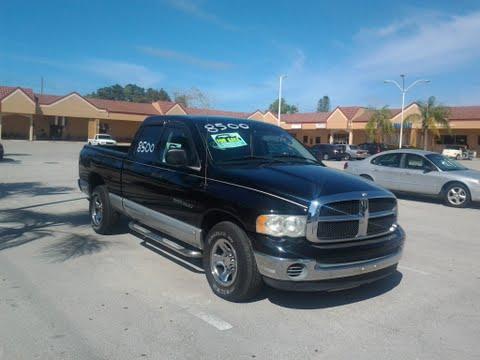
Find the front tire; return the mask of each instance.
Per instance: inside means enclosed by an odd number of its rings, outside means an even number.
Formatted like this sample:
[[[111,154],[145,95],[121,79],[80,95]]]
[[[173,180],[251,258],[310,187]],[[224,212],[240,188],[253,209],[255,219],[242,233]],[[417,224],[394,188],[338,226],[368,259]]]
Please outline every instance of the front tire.
[[[99,185],[93,190],[90,198],[90,202],[89,211],[91,224],[94,231],[100,234],[111,234],[114,227],[119,217],[117,212],[115,212],[110,203],[109,194],[107,189],[105,185]]]
[[[324,154],[323,156],[323,160],[329,160],[329,155],[328,154]]]
[[[350,161],[352,158],[350,154],[346,154],[344,158],[346,161]]]
[[[444,194],[444,201],[447,206],[459,208],[463,208],[469,205],[471,201],[471,197],[468,188],[464,185],[460,183],[455,183],[450,185],[445,189]]]
[[[207,279],[212,290],[216,295],[229,301],[238,302],[249,300],[259,292],[263,283],[262,278],[258,270],[252,247],[250,240],[244,230],[237,225],[229,221],[225,221],[214,226],[207,235],[204,253],[204,267]]]

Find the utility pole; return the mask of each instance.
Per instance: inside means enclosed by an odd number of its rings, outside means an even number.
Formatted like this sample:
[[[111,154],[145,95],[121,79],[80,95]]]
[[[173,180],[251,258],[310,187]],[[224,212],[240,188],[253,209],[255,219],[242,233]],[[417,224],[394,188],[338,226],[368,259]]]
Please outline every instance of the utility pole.
[[[403,136],[403,129],[404,115],[405,97],[406,93],[414,86],[419,83],[429,83],[430,81],[431,80],[420,79],[415,81],[406,88],[405,87],[405,75],[401,73],[402,82],[402,86],[399,85],[397,81],[393,80],[384,80],[384,83],[392,83],[397,86],[397,87],[400,91],[402,95],[401,121],[400,127],[400,131],[399,148],[402,148]]]
[[[280,128],[281,113],[281,109],[282,91],[282,79],[288,77],[285,75],[281,75],[279,78],[279,87],[278,106],[278,113],[277,120],[278,122],[277,124]]]

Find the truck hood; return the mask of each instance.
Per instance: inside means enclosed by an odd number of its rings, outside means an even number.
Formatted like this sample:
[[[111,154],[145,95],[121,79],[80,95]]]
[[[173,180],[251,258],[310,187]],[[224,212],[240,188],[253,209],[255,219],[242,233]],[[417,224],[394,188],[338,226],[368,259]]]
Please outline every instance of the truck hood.
[[[385,191],[386,195],[391,193],[386,190],[375,185],[371,182],[362,178],[348,174],[342,171],[312,164],[271,164],[267,166],[258,165],[254,166],[228,167],[220,168],[215,169],[215,173],[213,178],[233,184],[252,188],[276,195],[294,201],[307,205],[311,201],[322,196],[331,195],[348,192],[359,191],[365,192],[372,191]]]

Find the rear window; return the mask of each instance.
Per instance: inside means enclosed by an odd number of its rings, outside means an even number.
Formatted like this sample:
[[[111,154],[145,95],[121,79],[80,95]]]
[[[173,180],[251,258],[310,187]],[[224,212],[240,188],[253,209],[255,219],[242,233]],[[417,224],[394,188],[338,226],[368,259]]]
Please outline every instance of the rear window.
[[[109,135],[98,135],[98,137],[96,138],[101,139],[111,139],[113,138]]]
[[[387,154],[379,156],[373,159],[372,159],[371,163],[379,166],[394,167],[400,167],[400,163],[402,155],[401,153],[394,153],[390,154]]]

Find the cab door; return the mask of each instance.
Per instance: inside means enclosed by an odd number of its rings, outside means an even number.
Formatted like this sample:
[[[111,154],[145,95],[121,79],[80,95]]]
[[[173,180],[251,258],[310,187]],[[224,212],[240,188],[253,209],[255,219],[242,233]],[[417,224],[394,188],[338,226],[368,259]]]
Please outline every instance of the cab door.
[[[155,164],[159,169],[163,169],[163,175],[162,182],[163,190],[167,194],[166,201],[159,204],[158,211],[168,216],[194,226],[200,226],[199,222],[200,216],[204,210],[205,179],[202,164],[203,159],[199,155],[200,152],[193,138],[191,130],[185,124],[178,122],[174,122],[166,126],[161,139],[159,152],[158,156],[155,160]],[[169,162],[168,155],[169,150],[177,150],[179,149],[185,151],[187,161],[183,164],[176,164]]]

